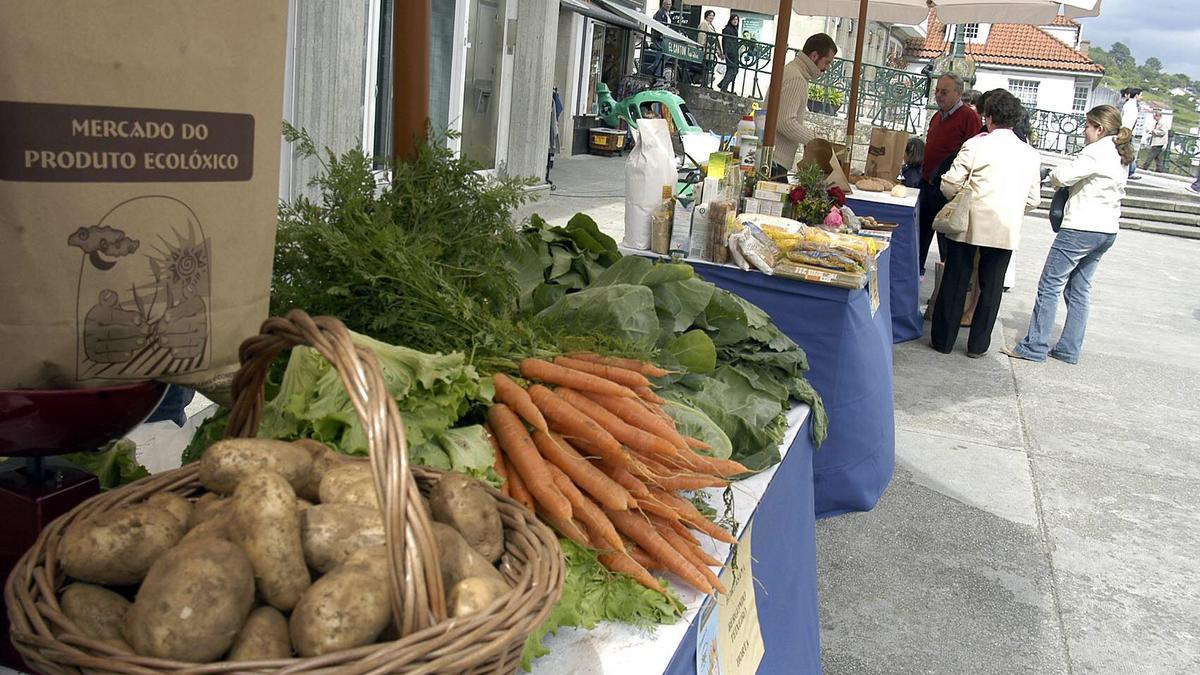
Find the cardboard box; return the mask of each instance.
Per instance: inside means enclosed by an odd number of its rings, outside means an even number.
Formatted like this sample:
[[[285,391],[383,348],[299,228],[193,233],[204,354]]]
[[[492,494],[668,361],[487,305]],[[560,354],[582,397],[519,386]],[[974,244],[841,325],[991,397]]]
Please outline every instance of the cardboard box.
[[[761,191],[788,195],[795,186],[785,182],[759,181],[756,185],[756,192]]]
[[[756,187],[754,198],[768,202],[785,203],[788,201],[789,193],[783,193],[775,192]]]

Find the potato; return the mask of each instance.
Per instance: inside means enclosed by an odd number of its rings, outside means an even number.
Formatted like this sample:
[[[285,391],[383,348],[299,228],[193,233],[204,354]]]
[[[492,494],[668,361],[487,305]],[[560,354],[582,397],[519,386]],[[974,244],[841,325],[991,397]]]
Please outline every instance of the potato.
[[[231,539],[229,529],[229,521],[225,518],[211,518],[201,523],[187,532],[180,541],[180,543],[192,541],[205,538],[214,538],[228,541]]]
[[[123,636],[139,655],[191,662],[210,662],[218,659],[228,651],[254,604],[254,571],[246,554],[235,544],[221,540],[206,539],[179,544],[160,557],[150,569],[125,620]]]
[[[452,587],[447,597],[447,607],[450,617],[460,617],[482,610],[511,590],[507,583],[494,577],[469,577],[462,580]]]
[[[301,439],[292,442],[310,452],[313,462],[309,480],[297,488],[297,495],[303,499],[313,502],[319,501],[319,486],[326,472],[347,459],[347,457],[336,452],[322,442],[310,439]]]
[[[252,564],[259,594],[266,603],[282,611],[291,611],[312,581],[305,563],[300,534],[300,516],[294,491],[284,477],[270,470],[244,476],[234,493],[230,509],[229,529],[232,541],[242,547]]]
[[[232,647],[225,660],[230,661],[251,661],[284,659],[292,657],[292,649],[287,619],[277,610],[271,607],[260,607],[252,611],[235,639]]]
[[[314,583],[305,593],[291,615],[289,626],[293,645],[300,656],[310,657],[373,643],[392,620],[389,590],[388,555],[385,547],[381,545],[360,549],[344,563]]]
[[[315,505],[309,501],[304,499],[298,498],[297,501],[297,507],[298,511],[302,513],[308,509],[313,507]]]
[[[94,515],[89,518],[75,521],[66,528],[58,549],[59,563],[66,574],[80,581],[104,585],[123,585],[134,584],[142,580],[156,559],[180,540],[185,530],[185,525],[169,512],[143,503],[119,508]]]
[[[374,478],[365,478],[348,484],[344,489],[337,493],[335,500],[328,503],[340,503],[356,505],[377,510],[381,509],[375,485]]]
[[[438,547],[444,589],[450,589],[464,579],[474,577],[493,579],[508,586],[502,575],[484,558],[472,548],[458,531],[445,524],[435,521],[432,525]]]
[[[367,461],[359,460],[348,460],[328,470],[322,480],[319,489],[319,498],[321,503],[340,503],[344,492],[355,484],[365,480],[373,480],[371,464]]]
[[[64,614],[73,621],[83,634],[94,639],[118,643],[126,647],[120,631],[131,604],[125,597],[102,587],[84,583],[75,583],[68,586],[61,595],[60,604]]]
[[[474,549],[490,562],[498,560],[503,550],[504,539],[503,526],[493,498],[479,481],[459,473],[450,473],[444,475],[432,488],[428,501],[432,517],[437,521],[449,525],[458,531]]]
[[[321,573],[329,572],[338,566],[359,549],[385,543],[384,526],[379,509],[350,504],[333,504],[315,505],[301,514],[301,538],[305,559],[310,567]]]
[[[214,517],[226,507],[228,502],[224,497],[215,493],[209,492],[203,495],[195,501],[187,525],[189,530],[197,526],[207,520]]]
[[[208,448],[200,460],[199,477],[201,484],[210,491],[226,495],[232,494],[242,477],[265,470],[280,474],[295,488],[304,484],[310,480],[313,463],[312,456],[306,449],[288,442],[255,438],[235,438],[218,441]]]
[[[161,492],[153,495],[144,502],[149,507],[166,510],[170,513],[186,527],[189,522],[193,509],[192,503],[178,494],[166,492]]]

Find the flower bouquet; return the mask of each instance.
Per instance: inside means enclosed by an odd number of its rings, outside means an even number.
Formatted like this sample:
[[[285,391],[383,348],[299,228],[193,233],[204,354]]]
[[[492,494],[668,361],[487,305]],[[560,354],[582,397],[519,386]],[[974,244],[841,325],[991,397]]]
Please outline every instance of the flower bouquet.
[[[846,203],[846,193],[838,186],[826,187],[825,176],[820,167],[814,164],[798,169],[797,176],[799,184],[790,191],[789,198],[793,218],[805,224],[835,230],[840,229],[844,223],[842,208]]]

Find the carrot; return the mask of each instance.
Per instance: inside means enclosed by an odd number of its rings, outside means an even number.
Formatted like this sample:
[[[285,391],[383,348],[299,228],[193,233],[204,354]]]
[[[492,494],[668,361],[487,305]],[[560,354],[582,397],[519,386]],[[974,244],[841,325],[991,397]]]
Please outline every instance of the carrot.
[[[577,543],[582,546],[590,548],[592,543],[580,523],[573,518],[563,519],[558,519],[554,517],[542,510],[538,510],[538,515],[553,526],[560,534]]]
[[[579,390],[594,391],[611,395],[636,398],[636,394],[627,387],[607,379],[568,368],[540,359],[527,358],[520,363],[520,371],[523,376],[546,383],[573,388]]]
[[[677,511],[666,505],[652,499],[639,499],[637,502],[637,508],[648,514],[652,514],[667,520],[677,521],[680,517]]]
[[[623,466],[615,466],[609,463],[601,461],[597,466],[612,479],[628,490],[630,494],[639,499],[645,498],[649,498],[651,495],[646,485],[631,473],[628,469]]]
[[[596,402],[588,398],[581,393],[570,388],[560,387],[554,391],[565,401],[595,421],[618,441],[634,450],[652,454],[672,455],[679,451],[668,441],[654,434],[628,424]]]
[[[536,445],[544,458],[567,475],[577,486],[590,495],[603,506],[619,510],[626,510],[632,505],[633,499],[628,490],[586,460],[575,451],[568,442],[553,433],[545,434],[536,430],[532,436]]]
[[[712,446],[698,439],[688,436],[683,436],[684,439],[688,446],[694,449],[705,450],[713,450]]]
[[[716,575],[694,555],[692,547],[675,532],[669,528],[664,529],[660,527],[657,531],[677,552],[687,560],[703,575],[710,585],[721,593],[727,593],[727,591]]]
[[[633,389],[641,400],[654,404],[661,405],[668,401],[654,392],[648,387],[637,387]]]
[[[529,393],[535,403],[547,418],[552,427],[570,440],[580,439],[588,444],[586,449],[609,462],[619,465],[624,464],[626,460],[620,444],[611,434],[589,417],[564,400],[551,390],[541,385],[535,385],[529,389]]]
[[[527,508],[530,512],[536,512],[536,506],[531,495],[516,471],[510,471],[508,484],[510,488],[510,492],[513,499]]]
[[[546,421],[530,397],[527,391],[506,375],[498,372],[493,375],[496,393],[496,401],[506,404],[532,427],[543,432],[548,431]]]
[[[628,424],[652,434],[665,439],[678,448],[684,449],[688,447],[685,438],[677,432],[674,423],[668,423],[650,411],[639,402],[627,399],[585,392],[580,392],[587,398]]]
[[[736,543],[736,538],[728,532],[703,516],[695,506],[686,500],[680,498],[656,487],[652,492],[653,497],[673,508],[681,519],[693,528],[705,533],[716,540],[731,544]]]
[[[663,377],[671,374],[671,372],[644,361],[614,357],[604,357],[587,351],[568,354],[572,358],[637,371],[649,377]]]
[[[676,520],[669,520],[660,516],[650,515],[649,519],[667,539],[664,529],[668,529],[686,545],[688,549],[687,557],[692,558],[709,566],[721,567],[722,563],[714,559],[702,549],[698,540],[680,523]]]
[[[644,387],[648,388],[651,384],[649,380],[639,372],[622,368],[560,356],[554,359],[554,364],[607,379],[630,388]]]
[[[551,472],[554,476],[555,484],[562,493],[571,503],[573,514],[583,525],[589,533],[600,538],[614,550],[623,550],[623,544],[614,526],[597,505],[581,493],[568,476],[555,466],[550,465]]]
[[[509,478],[509,473],[503,455],[497,451],[495,462],[495,470],[502,480],[501,487],[501,492],[506,496],[512,496],[511,491],[511,482]]]
[[[627,554],[636,561],[641,566],[648,570],[665,570],[662,564],[648,555],[644,550],[634,544]]]
[[[682,450],[673,456],[661,458],[662,464],[689,472],[703,474],[711,476],[730,477],[748,473],[749,469],[736,461],[696,454],[689,449]]]
[[[547,513],[559,520],[569,519],[572,513],[570,503],[555,487],[546,461],[542,458],[520,419],[507,405],[498,402],[489,409],[488,418],[515,473],[520,474],[523,483],[536,502],[544,508]]]
[[[618,530],[633,540],[654,558],[662,563],[671,572],[677,575],[687,584],[704,593],[711,593],[712,587],[707,580],[690,561],[673,548],[645,518],[634,511],[612,511],[606,513]]]
[[[724,487],[728,485],[728,481],[720,478],[694,473],[678,473],[674,475],[661,476],[651,482],[668,491],[687,490],[694,490],[713,487]]]
[[[649,573],[644,565],[639,562],[633,557],[623,551],[599,554],[598,558],[608,569],[614,572],[628,575],[640,584],[665,596],[670,597],[667,592],[653,575]]]

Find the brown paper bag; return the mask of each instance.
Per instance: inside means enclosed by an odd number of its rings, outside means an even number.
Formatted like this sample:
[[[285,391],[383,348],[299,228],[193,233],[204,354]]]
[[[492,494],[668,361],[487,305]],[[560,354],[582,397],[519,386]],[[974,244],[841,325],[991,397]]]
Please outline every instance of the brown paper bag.
[[[883,178],[895,182],[903,169],[908,133],[875,127],[872,131],[865,167],[865,175],[874,177]]]
[[[236,367],[238,344],[256,331],[267,313],[277,206],[282,98],[288,3],[283,0],[11,0],[0,5],[0,225],[6,250],[0,274],[4,297],[0,319],[0,388],[92,387],[124,381],[167,379],[202,387]]]

